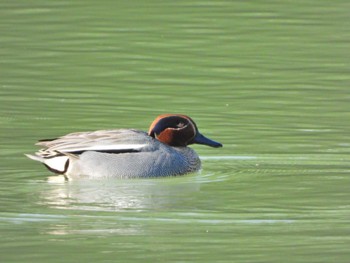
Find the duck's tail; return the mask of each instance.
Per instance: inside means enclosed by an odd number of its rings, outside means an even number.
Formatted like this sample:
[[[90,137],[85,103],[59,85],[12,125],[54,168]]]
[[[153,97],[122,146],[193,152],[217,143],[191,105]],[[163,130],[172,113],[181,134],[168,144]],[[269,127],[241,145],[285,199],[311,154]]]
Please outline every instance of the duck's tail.
[[[46,158],[40,155],[40,153],[35,155],[31,154],[25,154],[27,157],[35,161],[41,162],[42,163],[52,172],[59,174],[65,174],[67,171],[69,164],[69,156],[65,155],[59,155],[52,157],[46,157]]]
[[[42,157],[37,155],[29,154],[24,154],[24,155],[33,160],[36,161],[40,162],[45,163],[45,158]]]

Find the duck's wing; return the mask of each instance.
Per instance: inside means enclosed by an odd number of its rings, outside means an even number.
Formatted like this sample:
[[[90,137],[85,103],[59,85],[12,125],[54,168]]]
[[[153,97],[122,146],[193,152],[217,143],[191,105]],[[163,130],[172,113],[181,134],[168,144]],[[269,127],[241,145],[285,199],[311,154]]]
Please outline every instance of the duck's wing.
[[[116,130],[102,130],[90,132],[83,132],[71,133],[55,139],[43,140],[40,141],[36,144],[45,148],[39,151],[40,155],[45,153],[49,155],[54,152],[78,154],[87,151],[113,152],[113,153],[136,152],[147,146],[150,138],[145,132],[128,129],[120,129]]]
[[[39,141],[36,145],[42,146],[44,148],[33,154],[25,154],[29,158],[42,163],[51,171],[60,174],[65,174],[68,170],[70,164],[70,160],[79,159],[80,154],[86,151],[94,151],[120,154],[121,153],[130,153],[143,151],[147,151],[153,139],[144,132],[135,130],[120,129],[118,130],[104,130],[89,132],[81,132],[68,134],[59,138],[43,140]]]

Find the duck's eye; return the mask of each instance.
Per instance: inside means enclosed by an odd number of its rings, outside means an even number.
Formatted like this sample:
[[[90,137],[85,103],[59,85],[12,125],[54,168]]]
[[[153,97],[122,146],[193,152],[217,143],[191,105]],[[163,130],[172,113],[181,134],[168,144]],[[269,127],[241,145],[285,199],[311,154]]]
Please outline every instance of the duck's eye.
[[[185,125],[186,124],[180,121],[177,121],[176,124],[177,127],[180,128],[184,127]]]

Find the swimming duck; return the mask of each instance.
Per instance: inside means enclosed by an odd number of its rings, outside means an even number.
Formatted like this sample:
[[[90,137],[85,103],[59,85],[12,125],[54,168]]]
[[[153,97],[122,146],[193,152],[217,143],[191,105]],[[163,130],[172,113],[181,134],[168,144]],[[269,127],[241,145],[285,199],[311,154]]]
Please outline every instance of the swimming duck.
[[[200,134],[194,121],[189,116],[178,114],[164,114],[157,117],[150,126],[148,133],[133,129],[100,130],[96,131],[71,133],[58,138],[39,141],[36,145],[44,147],[33,155],[27,154],[29,158],[42,163],[52,172],[64,175],[67,179],[88,178],[92,179],[105,178],[139,178],[181,175],[197,171],[201,168],[201,162],[195,151],[187,146],[194,143],[206,145],[213,147],[222,147],[222,145]]]

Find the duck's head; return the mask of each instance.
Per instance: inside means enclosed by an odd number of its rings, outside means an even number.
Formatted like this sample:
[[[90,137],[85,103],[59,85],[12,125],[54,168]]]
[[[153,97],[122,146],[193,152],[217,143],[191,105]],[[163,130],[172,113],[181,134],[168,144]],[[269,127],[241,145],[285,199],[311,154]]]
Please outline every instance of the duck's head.
[[[148,134],[152,137],[157,139],[163,143],[171,146],[178,147],[184,147],[190,144],[194,144],[194,143],[207,145],[213,147],[222,147],[222,144],[214,141],[204,136],[199,132],[197,127],[194,121],[189,117],[185,115],[177,114],[164,114],[158,116],[152,123],[149,129]]]

